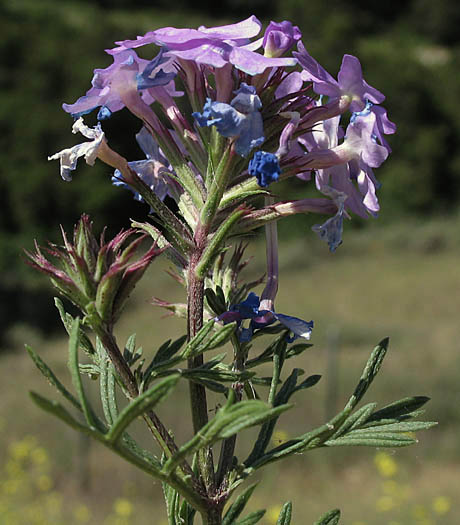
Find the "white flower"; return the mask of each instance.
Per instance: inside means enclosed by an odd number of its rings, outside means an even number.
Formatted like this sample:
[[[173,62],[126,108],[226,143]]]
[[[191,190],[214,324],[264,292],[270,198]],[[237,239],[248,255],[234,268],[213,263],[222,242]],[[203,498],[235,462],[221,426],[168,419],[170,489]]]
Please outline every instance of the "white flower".
[[[78,158],[84,157],[87,164],[92,166],[97,158],[100,147],[105,143],[105,135],[101,128],[100,122],[95,128],[90,128],[83,123],[83,118],[80,117],[73,125],[72,132],[75,134],[79,132],[86,138],[93,139],[89,142],[85,142],[63,150],[49,157],[48,160],[60,160],[60,173],[63,180],[68,181],[72,180],[71,171],[76,169]]]

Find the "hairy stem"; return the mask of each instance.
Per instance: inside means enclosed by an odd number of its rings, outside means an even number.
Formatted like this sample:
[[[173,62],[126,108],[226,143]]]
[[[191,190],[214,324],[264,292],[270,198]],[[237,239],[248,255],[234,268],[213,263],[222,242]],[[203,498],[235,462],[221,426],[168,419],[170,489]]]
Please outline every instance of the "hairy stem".
[[[193,338],[203,325],[204,289],[204,280],[197,277],[195,268],[202,250],[198,250],[191,258],[188,275],[187,304],[188,339]],[[203,386],[193,382],[189,382],[192,417],[194,431],[195,435],[208,421],[208,412],[206,392]],[[199,467],[203,482],[210,497],[214,496],[216,489],[214,475],[214,466],[212,452],[212,448],[208,447],[199,452]],[[194,368],[201,366],[204,362],[202,354],[194,358],[188,359],[188,368]]]

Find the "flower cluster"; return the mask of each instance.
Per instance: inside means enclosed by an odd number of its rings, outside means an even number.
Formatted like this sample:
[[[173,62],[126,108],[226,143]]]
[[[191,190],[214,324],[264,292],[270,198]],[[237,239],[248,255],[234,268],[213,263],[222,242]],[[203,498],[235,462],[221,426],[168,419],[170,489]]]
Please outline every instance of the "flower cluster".
[[[151,31],[136,39],[117,42],[117,47],[107,51],[115,61],[108,68],[95,70],[91,89],[73,104],[63,104],[64,109],[77,119],[96,109],[99,122],[125,106],[145,124],[137,138],[148,159],[129,163],[109,148],[99,124],[93,131],[78,119],[72,131],[81,132],[93,142],[76,145],[49,158],[61,158],[61,176],[68,181],[78,158],[83,156],[91,165],[97,156],[116,169],[113,179],[115,184],[131,187],[138,200],[143,199],[132,179],[132,170],[161,201],[168,195],[179,201],[184,191],[197,209],[190,215],[196,218],[212,187],[208,159],[211,133],[205,129],[211,127],[227,140],[217,153],[227,162],[221,168],[222,201],[228,204],[225,194],[232,197],[231,204],[239,200],[236,189],[257,193],[257,187],[266,188],[274,182],[295,176],[307,181],[314,175],[317,189],[327,197],[339,193],[344,197],[332,200],[336,207],[336,217],[314,228],[335,249],[341,241],[342,219],[352,212],[362,217],[375,216],[379,209],[376,191],[379,185],[372,170],[382,164],[391,150],[383,135],[396,132],[382,105],[385,96],[364,80],[359,60],[350,54],[344,57],[336,80],[307,51],[302,43],[300,29],[287,21],[269,24],[262,36],[256,39],[262,27],[258,19],[253,16],[242,22],[225,26],[193,29],[167,27]],[[151,61],[138,58],[135,49],[154,43],[160,50]],[[295,212],[325,212],[321,200],[316,210],[310,201],[304,209],[298,201]],[[186,90],[191,116],[179,109],[176,98],[185,96],[182,87]],[[151,108],[154,101],[160,109],[160,115]],[[166,127],[161,116],[166,116],[171,126]],[[254,220],[252,226],[260,226],[260,221]]]
[[[163,228],[155,233],[188,271],[192,264],[200,279],[206,278],[213,260],[222,249],[228,236],[245,233],[295,213],[326,213],[332,216],[312,229],[334,250],[342,243],[343,219],[354,213],[362,217],[376,216],[379,206],[376,191],[379,185],[373,171],[385,161],[391,150],[384,136],[396,132],[382,105],[385,96],[365,81],[359,60],[351,55],[345,55],[336,80],[309,54],[302,43],[300,29],[287,21],[271,22],[261,36],[262,23],[254,16],[235,24],[194,29],[168,27],[151,31],[135,39],[117,42],[116,47],[107,51],[114,59],[108,68],[95,70],[91,89],[74,103],[62,105],[76,120],[72,130],[92,140],[54,154],[50,159],[61,159],[61,177],[68,182],[80,156],[92,165],[97,157],[114,169],[113,184],[130,189],[138,200],[146,202]],[[141,120],[142,127],[136,137],[147,158],[130,162],[109,147],[100,123],[125,107]],[[320,197],[277,202],[270,191],[274,183],[297,176],[308,184],[313,175]],[[271,305],[264,314],[283,323],[282,317],[272,309],[277,287],[262,295]],[[158,50],[151,61],[137,57],[136,49],[153,44]],[[83,123],[82,116],[97,110],[98,125],[91,129]],[[267,243],[271,245],[269,258],[274,261],[277,246],[272,229],[267,229]],[[276,282],[276,269],[273,265],[267,279]],[[176,202],[174,209],[170,208],[167,196]],[[255,326],[257,316],[245,317]]]

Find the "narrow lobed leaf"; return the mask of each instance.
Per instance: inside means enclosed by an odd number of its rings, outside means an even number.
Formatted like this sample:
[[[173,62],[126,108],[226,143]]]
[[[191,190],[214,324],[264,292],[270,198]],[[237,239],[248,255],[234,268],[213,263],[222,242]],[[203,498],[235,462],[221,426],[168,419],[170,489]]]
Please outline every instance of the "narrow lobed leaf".
[[[346,436],[336,439],[329,440],[324,443],[325,446],[356,446],[379,447],[390,447],[388,448],[407,446],[416,443],[416,439],[396,433],[394,434],[383,434],[382,436],[374,435],[363,435],[359,437],[350,437]]]
[[[242,520],[235,523],[235,525],[252,525],[258,523],[266,513],[266,510],[259,510],[254,512],[253,512],[246,517],[242,519]]]
[[[222,525],[232,525],[244,509],[247,503],[255,489],[257,485],[257,482],[244,490],[236,499],[226,512],[224,517],[222,521]]]
[[[193,355],[197,348],[202,344],[204,340],[214,327],[215,322],[216,321],[212,319],[207,322],[204,325],[198,332],[189,342],[181,354],[183,358],[187,358]]]
[[[73,322],[69,342],[69,351],[68,366],[71,374],[72,382],[77,393],[86,421],[91,428],[97,428],[97,423],[95,415],[86,396],[79,368],[78,356],[80,325],[80,320],[77,316]]]
[[[291,521],[292,513],[292,503],[290,502],[286,502],[280,512],[276,525],[290,525]]]
[[[431,399],[425,396],[414,396],[405,398],[390,404],[375,412],[371,416],[367,421],[377,421],[383,419],[398,418],[401,416],[407,416],[414,413]]]
[[[331,511],[330,511],[325,514],[314,523],[314,525],[337,525],[339,521],[340,517],[341,514],[339,509],[335,509]]]
[[[331,437],[334,439],[345,434],[350,430],[360,425],[367,420],[369,416],[373,411],[377,405],[377,403],[371,403],[362,407],[358,410],[350,415]]]

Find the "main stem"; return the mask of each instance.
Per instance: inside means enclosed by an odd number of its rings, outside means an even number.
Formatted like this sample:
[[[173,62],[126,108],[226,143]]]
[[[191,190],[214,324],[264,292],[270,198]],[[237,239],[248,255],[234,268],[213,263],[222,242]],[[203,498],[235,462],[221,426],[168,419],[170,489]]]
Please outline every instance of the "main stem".
[[[197,250],[197,252],[191,256],[188,273],[187,306],[188,334],[189,339],[193,338],[203,325],[204,291],[204,280],[197,277],[195,269],[200,257],[202,250]],[[208,415],[207,400],[205,388],[201,385],[191,381],[189,384],[193,425],[195,435],[208,421]],[[216,496],[216,488],[213,457],[211,447],[207,447],[199,451],[198,456],[198,464],[201,476],[206,489],[207,494],[210,500]],[[221,523],[221,513],[213,506],[203,518],[205,524],[217,524]],[[189,368],[195,368],[201,366],[204,361],[203,356],[202,355],[189,359],[188,364]]]

